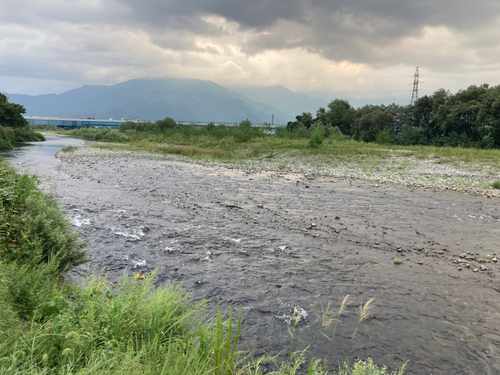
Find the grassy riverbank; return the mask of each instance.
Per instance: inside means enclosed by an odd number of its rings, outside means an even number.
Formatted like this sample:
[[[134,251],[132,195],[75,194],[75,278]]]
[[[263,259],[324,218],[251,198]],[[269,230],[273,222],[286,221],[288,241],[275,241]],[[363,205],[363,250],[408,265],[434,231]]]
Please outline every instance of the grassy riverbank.
[[[85,244],[78,241],[77,237],[55,199],[39,191],[36,177],[18,174],[5,161],[0,161],[0,374],[215,374],[259,374],[259,366],[272,358],[249,359],[248,353],[235,352],[241,325],[238,318],[231,313],[210,318],[206,316],[203,302],[193,302],[190,297],[180,286],[170,285],[153,288],[154,274],[124,275],[116,285],[102,277],[89,277],[83,285],[73,286],[63,281],[65,271],[86,261]],[[327,374],[321,364],[305,352],[294,352],[291,346],[289,361],[279,365],[275,374],[296,374],[300,370],[312,374]],[[369,360],[350,366],[345,362],[339,374],[385,375],[385,369],[378,370]]]
[[[186,156],[222,160],[270,158],[286,153],[290,156],[323,156],[333,160],[350,160],[365,162],[367,157],[380,161],[395,156],[400,156],[405,158],[428,159],[436,160],[440,163],[475,163],[489,166],[500,171],[500,150],[453,147],[415,146],[404,146],[359,142],[347,138],[340,133],[333,133],[329,137],[316,140],[313,133],[305,131],[289,131],[282,129],[271,135],[264,127],[237,127],[215,126],[211,128],[198,128],[185,126],[154,131],[145,131],[130,129],[125,130],[85,128],[69,131],[58,131],[75,137],[93,141],[128,143],[144,148],[161,149],[166,152],[181,154]],[[177,146],[166,150],[161,145]]]
[[[216,126],[199,129],[192,127],[177,127],[159,130],[153,127],[147,131],[139,129],[104,129],[86,128],[63,132],[66,134],[91,141],[112,142],[118,145],[98,146],[116,149],[124,147],[117,144],[129,144],[128,150],[157,152],[184,156],[205,163],[223,163],[235,167],[252,168],[317,175],[363,179],[378,182],[389,182],[407,185],[457,190],[488,196],[496,196],[500,194],[497,188],[500,177],[500,150],[451,147],[417,146],[403,146],[358,142],[347,138],[338,132],[333,132],[328,138],[300,129],[291,131],[284,129],[279,130],[274,134],[270,134],[269,129],[244,125],[237,127]]]

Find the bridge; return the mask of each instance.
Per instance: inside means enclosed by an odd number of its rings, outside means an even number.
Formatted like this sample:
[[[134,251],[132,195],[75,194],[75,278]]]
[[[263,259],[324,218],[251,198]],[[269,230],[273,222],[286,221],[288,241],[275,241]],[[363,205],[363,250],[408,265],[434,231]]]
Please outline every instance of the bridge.
[[[23,116],[27,121],[34,125],[50,125],[60,127],[67,129],[74,129],[80,127],[99,127],[116,128],[123,122],[127,120],[115,120],[111,119],[107,120],[85,119],[58,118],[52,117]]]
[[[94,119],[80,119],[62,118],[50,117],[28,116],[24,116],[25,119],[33,125],[48,125],[60,127],[66,129],[74,129],[82,127],[96,127],[115,128],[119,127],[121,123],[129,121],[138,122],[143,122],[139,119],[130,120],[124,119],[118,120],[108,119],[110,120]],[[179,121],[176,125],[183,126],[187,126],[204,127],[208,125],[208,122],[197,122]],[[215,125],[237,126],[237,123],[221,123]],[[274,131],[278,126],[275,125],[271,127]],[[263,126],[258,124],[254,124],[254,126]]]

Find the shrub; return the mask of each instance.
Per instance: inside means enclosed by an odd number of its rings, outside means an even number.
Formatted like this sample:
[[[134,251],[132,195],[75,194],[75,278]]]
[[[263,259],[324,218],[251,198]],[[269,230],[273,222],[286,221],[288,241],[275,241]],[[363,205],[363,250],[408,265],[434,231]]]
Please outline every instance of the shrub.
[[[391,144],[393,140],[391,134],[386,130],[382,130],[376,135],[375,140],[377,144],[386,145]]]
[[[500,181],[496,181],[492,183],[491,186],[496,189],[500,189]]]
[[[176,122],[173,118],[169,117],[164,118],[166,119],[156,121],[155,125],[156,129],[160,132],[165,132],[166,130],[173,129],[177,127],[177,123]]]
[[[231,132],[234,138],[237,143],[242,143],[250,141],[254,137],[260,135],[260,129],[256,127],[253,127],[251,121],[247,119],[248,120],[241,121],[239,125],[236,127],[231,128]]]
[[[39,141],[43,141],[46,139],[45,138],[42,134],[35,132],[31,125],[32,124],[29,124],[23,127],[19,127],[14,129],[15,139],[16,142],[24,142]]]
[[[312,148],[319,148],[323,142],[324,138],[324,133],[322,132],[318,129],[317,129],[313,131],[312,131],[309,138],[309,146]]]
[[[130,137],[126,134],[124,134],[114,129],[104,128],[81,128],[72,130],[68,133],[71,135],[80,138],[93,141],[118,142],[126,142],[130,141]]]
[[[15,136],[14,131],[12,128],[8,127],[4,127],[0,126],[0,149],[12,149],[15,141]]]
[[[58,267],[61,272],[67,269],[85,262],[86,257],[84,248],[85,244],[77,241],[78,234],[70,231],[71,225],[61,210],[58,203],[54,198],[43,194],[36,188],[39,184],[35,176],[17,175],[13,169],[8,166],[3,160],[0,164],[0,211],[1,220],[0,225],[0,259],[12,262],[20,262],[34,266],[41,263],[48,263],[52,257],[56,257],[58,261]]]
[[[345,138],[345,137],[338,126],[334,126],[336,127],[333,127],[329,140],[331,141],[329,142],[340,142],[344,140]]]

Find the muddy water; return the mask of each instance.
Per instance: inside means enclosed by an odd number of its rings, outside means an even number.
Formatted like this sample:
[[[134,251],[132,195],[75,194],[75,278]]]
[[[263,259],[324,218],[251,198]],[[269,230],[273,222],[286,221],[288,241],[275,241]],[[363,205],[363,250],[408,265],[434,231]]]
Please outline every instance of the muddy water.
[[[500,207],[497,200],[451,192],[407,189],[403,187],[323,178],[309,179],[303,176],[271,173],[255,174],[215,167],[208,167],[155,157],[123,156],[106,158],[79,158],[53,164],[31,164],[31,172],[37,172],[46,186],[56,182],[58,195],[85,239],[90,237],[88,269],[104,270],[111,281],[117,281],[125,268],[143,274],[158,268],[158,284],[180,281],[198,299],[208,299],[214,312],[219,304],[227,312],[231,306],[242,309],[242,349],[250,348],[255,355],[286,353],[290,346],[289,321],[295,307],[304,318],[296,327],[294,345],[296,349],[308,348],[335,368],[346,356],[350,359],[372,357],[376,363],[394,369],[408,360],[408,374],[500,374],[500,334],[498,329],[500,301],[499,266],[485,255],[500,255]],[[322,316],[329,303],[335,319],[340,299],[348,293],[352,299],[331,342],[334,324],[323,327]],[[374,309],[352,338],[358,321],[357,306],[374,297]],[[485,263],[469,260],[457,264],[458,255],[469,251]],[[395,257],[404,261],[399,266],[393,263]],[[475,272],[482,265],[486,271]]]

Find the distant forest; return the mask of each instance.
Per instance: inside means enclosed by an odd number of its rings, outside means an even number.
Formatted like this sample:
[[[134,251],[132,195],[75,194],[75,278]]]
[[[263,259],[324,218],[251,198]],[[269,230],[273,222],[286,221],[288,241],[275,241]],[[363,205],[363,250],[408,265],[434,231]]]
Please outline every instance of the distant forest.
[[[346,136],[358,141],[405,145],[424,145],[487,148],[500,148],[500,86],[490,87],[487,83],[479,86],[473,85],[466,89],[453,94],[443,89],[437,90],[433,95],[420,97],[413,105],[402,106],[394,104],[388,105],[369,105],[356,109],[351,106],[348,101],[340,99],[333,100],[326,108],[318,108],[315,119],[310,112],[296,116],[296,121],[287,123],[287,131],[310,133],[316,132],[327,137],[334,133],[335,126]]]

